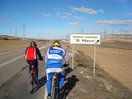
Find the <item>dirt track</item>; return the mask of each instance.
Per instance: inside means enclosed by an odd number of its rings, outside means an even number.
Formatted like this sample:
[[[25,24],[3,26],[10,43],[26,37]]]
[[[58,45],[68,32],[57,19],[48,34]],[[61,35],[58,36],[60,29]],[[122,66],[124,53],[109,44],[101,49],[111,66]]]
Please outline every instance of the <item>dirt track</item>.
[[[121,49],[109,48],[97,47],[96,54],[96,63],[98,64],[106,71],[116,79],[123,85],[130,89],[131,92],[132,90],[132,64],[131,60],[132,54],[132,50],[125,50]],[[75,46],[76,50],[78,50],[82,52],[86,55],[90,56],[93,60],[93,55],[94,51],[93,46],[89,47],[87,46],[83,46],[77,45],[79,46]]]

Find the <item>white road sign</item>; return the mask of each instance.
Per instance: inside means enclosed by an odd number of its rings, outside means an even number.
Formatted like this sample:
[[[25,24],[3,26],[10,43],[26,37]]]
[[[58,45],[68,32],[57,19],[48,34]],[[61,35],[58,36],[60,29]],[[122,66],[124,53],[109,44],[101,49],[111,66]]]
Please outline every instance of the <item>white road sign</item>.
[[[71,34],[70,37],[70,44],[85,44],[96,45],[94,44],[99,45],[100,45],[100,34]]]

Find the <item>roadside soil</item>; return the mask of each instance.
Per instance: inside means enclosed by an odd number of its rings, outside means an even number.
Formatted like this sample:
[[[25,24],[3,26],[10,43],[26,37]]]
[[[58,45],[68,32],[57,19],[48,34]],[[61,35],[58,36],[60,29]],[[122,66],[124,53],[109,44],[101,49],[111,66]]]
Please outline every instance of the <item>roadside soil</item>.
[[[109,48],[97,47],[96,52],[96,63],[100,65],[100,67],[101,67],[112,76],[116,79],[123,85],[130,89],[132,92],[132,64],[131,60],[132,54],[132,50],[127,50],[119,49]],[[75,48],[80,51],[84,53],[85,55],[90,56],[90,57],[93,61],[94,55],[94,49],[93,47],[85,46],[76,46]]]
[[[120,82],[120,79],[115,78],[117,77],[112,76],[110,72],[114,71],[116,68],[112,68],[113,70],[112,70],[108,72],[103,70],[105,68],[98,64],[98,60],[96,63],[96,75],[93,74],[93,60],[87,52],[89,52],[90,51],[85,49],[87,49],[86,46],[75,46],[76,49],[74,53],[75,53],[74,68],[72,71],[71,66],[72,68],[71,64],[70,64],[69,68],[66,68],[66,72],[67,74],[63,88],[62,93],[61,99],[132,99],[132,93],[129,88],[130,87],[126,86]],[[67,49],[68,54],[71,56],[71,52],[70,45]],[[105,60],[106,56],[105,56],[103,62],[107,64],[107,61]],[[110,60],[113,62],[116,62],[112,60]],[[71,63],[71,59],[70,58],[70,63]],[[106,52],[105,54],[107,55]],[[78,51],[77,49],[78,47]],[[91,50],[93,50],[92,48]],[[91,53],[92,55],[92,52]],[[122,76],[122,73],[121,74]]]

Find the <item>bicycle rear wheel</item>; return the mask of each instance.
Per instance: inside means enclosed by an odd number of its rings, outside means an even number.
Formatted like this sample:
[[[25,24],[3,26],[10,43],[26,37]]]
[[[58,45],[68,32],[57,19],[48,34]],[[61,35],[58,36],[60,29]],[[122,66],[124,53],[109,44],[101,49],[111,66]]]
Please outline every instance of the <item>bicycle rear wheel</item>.
[[[29,73],[28,80],[28,92],[31,93],[32,93],[34,85],[34,81],[31,73]]]

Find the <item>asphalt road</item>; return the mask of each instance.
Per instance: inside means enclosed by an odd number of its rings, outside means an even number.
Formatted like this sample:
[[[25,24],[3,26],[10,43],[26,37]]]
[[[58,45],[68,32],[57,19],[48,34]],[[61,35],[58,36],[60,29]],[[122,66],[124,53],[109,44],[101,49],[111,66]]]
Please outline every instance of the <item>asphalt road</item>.
[[[40,82],[39,86],[36,86],[33,94],[30,94],[28,91],[28,64],[27,64],[24,56],[25,50],[27,48],[22,48],[24,49],[20,49],[7,52],[1,53],[0,54],[0,99],[44,99],[46,79],[45,75],[45,71],[44,60],[43,61],[39,61],[39,82]],[[49,47],[51,43],[52,42],[48,42],[48,43],[40,45],[39,47],[41,51],[43,58],[46,51]]]

